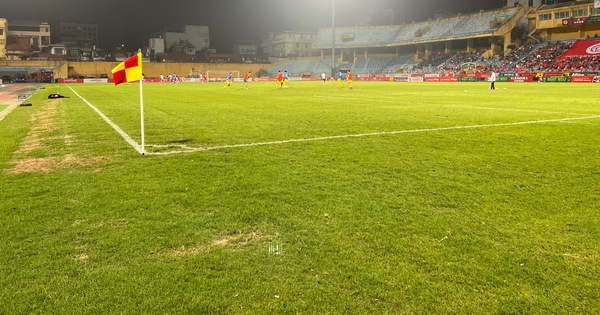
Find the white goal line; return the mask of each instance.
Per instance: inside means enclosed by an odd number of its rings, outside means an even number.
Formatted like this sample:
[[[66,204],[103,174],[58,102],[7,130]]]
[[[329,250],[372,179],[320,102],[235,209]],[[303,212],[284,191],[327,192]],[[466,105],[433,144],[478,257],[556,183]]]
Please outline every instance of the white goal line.
[[[390,131],[367,133],[327,136],[308,138],[304,138],[283,140],[251,143],[243,144],[226,145],[209,147],[191,147],[183,145],[147,145],[147,147],[166,148],[180,148],[184,150],[179,150],[164,152],[146,152],[147,155],[169,155],[187,153],[235,148],[254,147],[259,146],[276,145],[292,143],[318,141],[338,139],[367,137],[372,136],[391,135],[442,131],[484,128],[511,126],[537,124],[559,122],[566,122],[580,120],[587,120],[600,118],[600,115],[591,115],[593,116],[570,118],[528,121],[509,123],[487,124],[460,126],[420,129],[404,130]]]

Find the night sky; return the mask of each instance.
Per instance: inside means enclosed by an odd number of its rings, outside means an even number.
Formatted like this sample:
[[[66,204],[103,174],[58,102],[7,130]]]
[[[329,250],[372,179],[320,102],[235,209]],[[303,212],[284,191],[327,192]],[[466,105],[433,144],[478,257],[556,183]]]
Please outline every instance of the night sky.
[[[166,26],[188,24],[209,26],[211,46],[221,52],[230,52],[235,40],[261,40],[271,31],[315,31],[322,27],[331,27],[331,0],[175,0],[44,0],[0,0],[0,16],[12,20],[37,20],[55,23],[59,21],[76,22],[90,22],[99,24],[100,47],[109,50],[122,44],[128,49],[135,50],[144,45],[144,39],[149,33],[161,31]],[[386,10],[392,9],[395,23],[419,21],[432,17],[434,11],[442,11],[455,14],[502,7],[506,0],[335,0],[336,26],[379,25],[390,24],[392,16],[384,14]]]

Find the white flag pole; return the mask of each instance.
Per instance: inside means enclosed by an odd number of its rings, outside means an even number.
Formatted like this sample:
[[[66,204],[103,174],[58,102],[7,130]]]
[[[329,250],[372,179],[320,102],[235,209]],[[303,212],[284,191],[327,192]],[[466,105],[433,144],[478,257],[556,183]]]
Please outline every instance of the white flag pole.
[[[144,117],[143,90],[143,79],[140,79],[140,107],[141,127],[141,154],[144,155],[145,153],[144,124]]]
[[[142,74],[142,78],[139,80],[140,90],[140,110],[141,130],[141,152],[140,152],[143,156],[145,153],[145,147],[144,126],[144,112],[143,91],[143,81],[144,77]],[[138,51],[141,52],[141,49]]]

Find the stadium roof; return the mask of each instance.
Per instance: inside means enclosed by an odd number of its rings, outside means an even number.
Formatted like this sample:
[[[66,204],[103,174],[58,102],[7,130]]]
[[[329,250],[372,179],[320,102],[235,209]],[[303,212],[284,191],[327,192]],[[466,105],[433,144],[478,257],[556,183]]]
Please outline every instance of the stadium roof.
[[[476,14],[462,15],[455,17],[394,26],[372,27],[336,28],[335,37],[335,46],[341,48],[388,47],[427,43],[451,40],[493,36],[504,25],[525,11],[521,7],[481,12]],[[330,27],[329,29],[320,29],[312,47],[318,49],[332,48],[332,32]]]
[[[575,1],[559,3],[555,4],[546,4],[542,5],[539,9],[543,10],[550,9],[556,9],[564,7],[570,7],[570,6],[586,4],[590,4],[594,2],[593,0],[578,0],[580,1]]]

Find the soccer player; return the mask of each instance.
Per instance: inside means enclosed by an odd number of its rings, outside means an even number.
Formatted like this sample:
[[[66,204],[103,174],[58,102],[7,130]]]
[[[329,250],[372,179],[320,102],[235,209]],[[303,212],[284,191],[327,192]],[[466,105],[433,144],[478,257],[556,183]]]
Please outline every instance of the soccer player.
[[[278,73],[277,79],[276,88],[279,88],[283,86],[283,74],[280,70]]]
[[[496,73],[493,69],[490,77],[491,87],[490,85],[490,90],[495,90]]]
[[[321,75],[321,80],[323,81],[323,85],[327,84],[326,83],[326,81],[327,77],[325,72],[324,71]]]
[[[347,76],[347,80],[349,88],[349,89],[353,89],[352,85],[353,79],[353,75],[351,71],[349,69]]]
[[[289,88],[289,73],[285,69],[283,76],[283,88]]]
[[[246,72],[243,79],[243,83],[242,88],[248,89],[248,83],[251,73],[251,71],[247,71],[249,72]]]
[[[337,86],[338,88],[342,88],[342,80],[343,76],[341,71],[342,70],[338,69],[337,76],[337,82],[338,82]]]
[[[225,86],[222,88],[229,88],[231,86],[232,78],[232,73],[230,72],[227,77]]]

